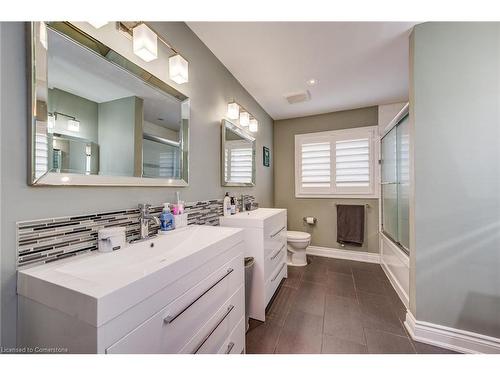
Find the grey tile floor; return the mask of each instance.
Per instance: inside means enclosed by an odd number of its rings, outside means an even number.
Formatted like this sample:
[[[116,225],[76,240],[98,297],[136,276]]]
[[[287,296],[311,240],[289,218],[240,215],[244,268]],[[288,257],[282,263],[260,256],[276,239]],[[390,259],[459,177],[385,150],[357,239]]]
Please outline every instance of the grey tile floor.
[[[250,328],[246,336],[246,353],[251,354],[263,354],[280,353],[284,354],[303,353],[327,353],[334,354],[361,353],[446,354],[452,351],[412,341],[403,325],[406,310],[391,285],[380,265],[353,261],[310,256],[307,267],[288,267],[288,278],[284,281],[267,310],[265,323],[250,319]]]

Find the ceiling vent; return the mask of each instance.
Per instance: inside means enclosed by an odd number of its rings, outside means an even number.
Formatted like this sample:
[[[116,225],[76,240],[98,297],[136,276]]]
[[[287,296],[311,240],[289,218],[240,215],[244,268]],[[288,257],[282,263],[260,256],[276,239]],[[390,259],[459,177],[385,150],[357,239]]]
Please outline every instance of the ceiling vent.
[[[304,92],[296,93],[289,95],[285,97],[289,104],[294,104],[309,101],[311,97],[309,90],[307,90]]]

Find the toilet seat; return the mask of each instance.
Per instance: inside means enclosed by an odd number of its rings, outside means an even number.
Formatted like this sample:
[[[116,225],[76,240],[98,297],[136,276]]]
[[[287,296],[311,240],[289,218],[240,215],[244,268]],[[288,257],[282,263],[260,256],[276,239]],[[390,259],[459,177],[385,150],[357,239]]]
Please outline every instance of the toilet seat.
[[[305,232],[295,231],[287,231],[287,241],[301,242],[304,241],[310,241],[311,237],[311,234]]]

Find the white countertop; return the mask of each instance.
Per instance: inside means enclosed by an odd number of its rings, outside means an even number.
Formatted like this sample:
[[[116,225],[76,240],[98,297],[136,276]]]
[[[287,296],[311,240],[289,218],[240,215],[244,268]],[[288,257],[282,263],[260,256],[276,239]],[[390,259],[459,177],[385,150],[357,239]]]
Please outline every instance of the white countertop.
[[[255,222],[259,222],[261,227],[265,220],[280,213],[287,213],[287,209],[275,208],[259,208],[252,211],[246,211],[240,212],[234,215],[228,216],[224,216],[220,217],[220,224],[223,225],[227,224],[236,225],[239,223],[243,226],[250,223]]]
[[[78,305],[80,318],[95,326],[102,324],[186,274],[197,268],[216,255],[243,241],[242,230],[235,228],[192,225],[152,239],[131,245],[111,253],[95,252],[18,271],[18,294],[69,314],[74,308],[66,306],[70,303]]]

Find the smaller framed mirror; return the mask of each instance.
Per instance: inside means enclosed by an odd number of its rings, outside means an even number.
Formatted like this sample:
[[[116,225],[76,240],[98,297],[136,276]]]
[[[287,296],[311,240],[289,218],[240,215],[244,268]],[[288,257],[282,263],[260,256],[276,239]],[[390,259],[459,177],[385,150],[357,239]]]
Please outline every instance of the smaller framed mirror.
[[[223,119],[221,129],[221,174],[222,186],[255,186],[255,176],[256,172],[255,165],[256,140],[246,130],[225,119]]]

